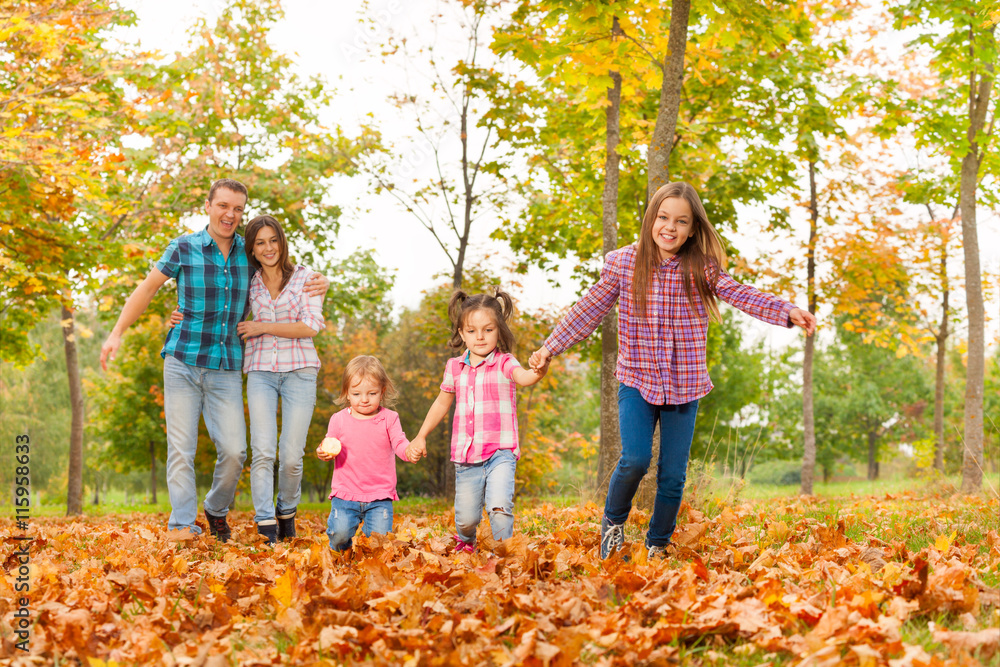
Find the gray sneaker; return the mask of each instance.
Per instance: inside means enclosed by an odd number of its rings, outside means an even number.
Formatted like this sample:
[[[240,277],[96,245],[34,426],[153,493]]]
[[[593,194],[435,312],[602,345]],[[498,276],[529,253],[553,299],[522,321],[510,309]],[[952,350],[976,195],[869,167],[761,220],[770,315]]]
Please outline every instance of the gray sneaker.
[[[647,560],[651,561],[655,559],[662,559],[666,557],[666,546],[649,546],[647,554]]]
[[[600,553],[602,559],[606,559],[613,552],[620,550],[624,545],[624,533],[623,528],[624,524],[614,524],[610,522],[604,517],[602,517],[601,528],[601,538]]]

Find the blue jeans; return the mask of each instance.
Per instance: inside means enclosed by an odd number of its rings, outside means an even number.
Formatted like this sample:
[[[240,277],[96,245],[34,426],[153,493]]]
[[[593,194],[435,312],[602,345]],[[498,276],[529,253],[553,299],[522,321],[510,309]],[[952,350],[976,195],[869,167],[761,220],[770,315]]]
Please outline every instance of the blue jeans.
[[[392,531],[393,523],[393,503],[388,499],[367,502],[343,500],[334,496],[331,500],[331,511],[328,519],[327,532],[331,549],[338,551],[345,551],[351,547],[353,538],[360,523],[364,535],[369,536],[373,533],[385,534]]]
[[[233,500],[246,455],[246,429],[244,417],[241,370],[215,370],[188,365],[171,356],[164,358],[164,405],[168,447],[166,469],[166,479],[172,509],[168,524],[169,529],[187,528],[196,534],[202,531],[196,524],[198,504],[194,460],[197,447],[199,420],[203,414],[208,432],[217,450],[217,456],[212,486],[204,501],[204,509],[214,515],[225,517]]]
[[[497,450],[486,462],[469,465],[456,463],[455,504],[455,523],[458,537],[466,543],[475,544],[477,527],[481,521],[484,503],[488,510],[493,537],[498,541],[511,538],[513,534],[513,498],[515,486],[516,459],[513,450]]]
[[[247,399],[249,408],[252,458],[250,471],[251,491],[257,523],[273,523],[275,519],[274,484],[273,466],[280,451],[278,479],[277,512],[279,516],[295,510],[301,498],[302,459],[316,400],[317,368],[304,368],[294,371],[281,373],[262,371],[249,371],[247,382]],[[280,396],[281,401],[282,427],[279,441],[276,418]]]
[[[623,452],[611,477],[604,513],[607,520],[615,524],[624,524],[632,507],[632,501],[640,483],[651,463],[653,434],[656,421],[660,421],[660,445],[657,476],[657,490],[646,539],[646,546],[664,546],[668,544],[675,528],[686,479],[686,472],[698,406],[698,399],[679,405],[654,405],[647,402],[636,389],[620,383],[618,393],[619,419]]]

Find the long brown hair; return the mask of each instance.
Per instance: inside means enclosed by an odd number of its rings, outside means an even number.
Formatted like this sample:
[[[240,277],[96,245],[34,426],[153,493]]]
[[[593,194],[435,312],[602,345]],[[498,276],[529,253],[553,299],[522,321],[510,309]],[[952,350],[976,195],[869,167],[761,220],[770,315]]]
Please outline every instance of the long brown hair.
[[[659,250],[652,237],[652,229],[660,207],[665,199],[676,197],[682,198],[689,204],[693,218],[690,236],[676,254],[680,261],[686,297],[693,312],[697,312],[692,286],[692,281],[711,319],[721,321],[717,297],[715,293],[720,271],[726,269],[727,257],[721,239],[709,221],[704,207],[695,189],[687,182],[673,182],[660,187],[650,200],[644,216],[639,237],[632,282],[633,302],[640,316],[646,317],[647,298],[661,262]]]
[[[470,296],[461,290],[456,290],[451,298],[448,309],[449,317],[453,324],[453,333],[448,345],[453,348],[460,349],[465,345],[460,333],[469,314],[477,310],[485,310],[492,315],[498,330],[497,348],[503,353],[510,353],[514,346],[514,336],[509,327],[509,322],[513,315],[514,307],[510,295],[496,287],[493,296],[483,293]]]
[[[342,381],[340,396],[333,401],[338,405],[343,406],[348,403],[348,395],[351,387],[359,383],[366,378],[371,380],[382,388],[381,406],[391,408],[398,397],[398,392],[380,361],[377,357],[369,355],[362,355],[355,357],[349,361],[345,369]]]
[[[270,227],[275,231],[280,245],[279,258],[279,264],[282,274],[282,278],[279,291],[286,286],[295,270],[295,267],[290,260],[287,239],[280,224],[274,217],[267,215],[262,215],[256,217],[249,222],[245,231],[245,249],[250,265],[259,271],[263,268],[254,256],[253,251],[257,236],[264,227]]]

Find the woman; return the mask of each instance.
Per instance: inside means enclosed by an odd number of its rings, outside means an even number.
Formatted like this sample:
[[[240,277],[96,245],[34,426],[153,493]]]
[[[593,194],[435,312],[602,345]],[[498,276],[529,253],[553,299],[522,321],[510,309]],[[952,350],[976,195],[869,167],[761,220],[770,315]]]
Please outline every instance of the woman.
[[[316,382],[320,362],[312,339],[324,326],[321,297],[309,297],[302,289],[312,272],[304,267],[294,265],[289,261],[287,240],[281,226],[274,217],[263,215],[252,219],[245,230],[245,245],[250,264],[258,270],[251,281],[249,300],[254,320],[239,322],[237,329],[246,344],[243,369],[248,376],[247,387],[251,437],[251,489],[257,529],[270,543],[294,537],[296,509],[301,497],[302,457],[316,399]],[[279,458],[277,507],[274,502],[273,464],[277,454]],[[281,401],[282,425],[279,440],[276,421],[279,397]]]

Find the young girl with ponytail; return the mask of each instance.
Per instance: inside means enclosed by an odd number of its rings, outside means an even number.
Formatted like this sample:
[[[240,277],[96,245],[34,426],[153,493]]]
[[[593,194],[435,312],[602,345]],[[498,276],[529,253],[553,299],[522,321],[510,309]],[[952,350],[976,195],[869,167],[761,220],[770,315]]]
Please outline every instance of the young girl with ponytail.
[[[545,373],[545,369],[534,371],[522,369],[511,352],[515,340],[508,323],[513,313],[513,302],[508,294],[497,289],[493,295],[481,294],[471,296],[456,290],[449,305],[449,315],[454,325],[449,347],[465,350],[461,355],[448,360],[439,395],[430,408],[417,436],[406,451],[409,460],[414,461],[426,454],[426,437],[448,413],[453,402],[457,399],[452,432],[451,457],[456,469],[455,499],[456,551],[474,552],[476,532],[486,506],[494,539],[509,539],[513,533],[513,503],[516,463],[520,455],[515,397],[516,386],[529,386],[538,382]]]

